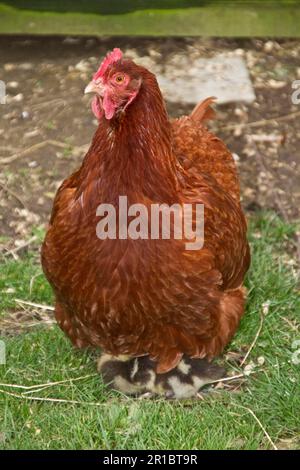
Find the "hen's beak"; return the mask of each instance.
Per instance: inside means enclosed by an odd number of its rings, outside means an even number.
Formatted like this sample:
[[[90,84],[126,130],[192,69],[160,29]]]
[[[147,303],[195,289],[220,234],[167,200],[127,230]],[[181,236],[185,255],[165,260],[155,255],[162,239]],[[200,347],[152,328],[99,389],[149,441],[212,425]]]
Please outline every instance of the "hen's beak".
[[[101,96],[103,96],[104,90],[104,88],[103,84],[99,83],[96,83],[96,82],[92,80],[86,87],[84,91],[84,94],[91,93],[96,93]]]

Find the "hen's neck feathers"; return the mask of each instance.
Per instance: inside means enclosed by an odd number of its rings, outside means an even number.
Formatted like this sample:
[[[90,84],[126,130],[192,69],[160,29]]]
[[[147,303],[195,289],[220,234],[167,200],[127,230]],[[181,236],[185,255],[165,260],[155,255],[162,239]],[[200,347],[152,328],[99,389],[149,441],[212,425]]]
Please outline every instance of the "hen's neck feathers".
[[[81,170],[81,183],[78,188],[81,193],[90,184],[101,192],[101,198],[108,202],[115,199],[120,195],[126,195],[134,200],[143,197],[160,200],[164,202],[174,202],[177,197],[178,184],[175,166],[175,159],[172,151],[171,134],[171,128],[163,99],[154,75],[148,73],[144,80],[136,100],[127,108],[126,112],[109,121],[103,118],[99,124],[90,148],[84,160]]]

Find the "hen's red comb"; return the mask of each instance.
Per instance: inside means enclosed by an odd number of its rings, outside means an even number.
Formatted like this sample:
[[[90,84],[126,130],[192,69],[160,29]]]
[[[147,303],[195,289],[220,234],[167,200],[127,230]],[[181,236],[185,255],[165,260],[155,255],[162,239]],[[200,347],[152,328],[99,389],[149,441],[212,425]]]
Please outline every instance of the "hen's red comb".
[[[93,77],[93,80],[96,80],[104,75],[107,69],[112,63],[116,62],[121,59],[123,55],[121,50],[118,48],[114,48],[112,52],[108,53],[105,58],[102,62],[99,68]]]

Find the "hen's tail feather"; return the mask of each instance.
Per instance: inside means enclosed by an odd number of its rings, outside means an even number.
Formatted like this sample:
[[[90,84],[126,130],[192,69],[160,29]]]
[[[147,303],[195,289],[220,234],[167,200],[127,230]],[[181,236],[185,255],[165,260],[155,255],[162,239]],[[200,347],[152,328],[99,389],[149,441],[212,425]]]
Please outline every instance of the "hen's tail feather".
[[[214,119],[216,117],[216,113],[214,109],[210,107],[212,103],[213,104],[216,99],[216,97],[208,97],[203,101],[197,104],[190,115],[190,116],[194,121],[201,122],[208,120]]]

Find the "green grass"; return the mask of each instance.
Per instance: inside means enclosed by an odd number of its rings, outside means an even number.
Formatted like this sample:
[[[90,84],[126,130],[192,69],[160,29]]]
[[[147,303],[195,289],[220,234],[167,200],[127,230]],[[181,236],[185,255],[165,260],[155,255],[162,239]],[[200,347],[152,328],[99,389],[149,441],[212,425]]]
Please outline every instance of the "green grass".
[[[134,2],[100,2],[94,0],[90,2],[65,2],[17,1],[7,1],[0,2],[0,33],[18,34],[70,34],[107,36],[118,35],[179,36],[234,36],[243,37],[256,36],[299,37],[300,9],[296,0],[282,0],[278,3],[274,0],[264,2],[258,1],[209,1],[199,2],[192,0],[185,2],[181,0],[168,0],[165,4],[157,1],[146,1]]]
[[[248,277],[249,300],[246,313],[239,331],[227,350],[234,351],[247,350],[258,331],[263,302],[270,301],[269,313],[264,318],[263,327],[248,360],[256,363],[259,357],[266,359],[263,365],[257,367],[257,372],[248,377],[244,385],[236,392],[221,390],[203,395],[205,400],[171,401],[135,400],[107,390],[103,385],[100,377],[95,374],[95,353],[75,351],[58,327],[36,327],[32,332],[5,339],[7,351],[7,364],[0,366],[0,383],[30,385],[92,375],[76,382],[71,381],[30,393],[31,396],[74,400],[81,403],[57,403],[32,401],[24,395],[19,398],[7,395],[3,391],[21,394],[24,390],[0,386],[0,447],[7,449],[152,449],[247,449],[270,448],[270,443],[258,423],[249,410],[260,420],[275,444],[280,445],[283,439],[300,447],[300,399],[299,378],[300,366],[292,363],[292,342],[300,337],[299,319],[300,299],[296,289],[296,279],[287,249],[291,244],[295,228],[283,222],[273,214],[265,214],[252,220],[250,233],[253,255],[252,267]],[[37,277],[31,293],[29,287],[32,276],[41,272],[37,254],[34,250],[19,261],[3,261],[0,265],[0,292],[12,286],[16,289],[16,294],[1,294],[1,309],[3,314],[14,306],[13,297],[51,304],[53,300],[50,289],[42,276]]]

